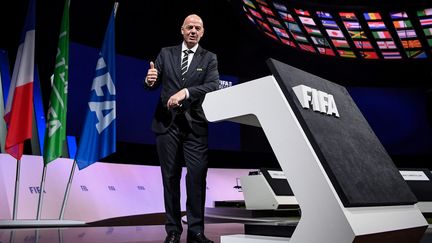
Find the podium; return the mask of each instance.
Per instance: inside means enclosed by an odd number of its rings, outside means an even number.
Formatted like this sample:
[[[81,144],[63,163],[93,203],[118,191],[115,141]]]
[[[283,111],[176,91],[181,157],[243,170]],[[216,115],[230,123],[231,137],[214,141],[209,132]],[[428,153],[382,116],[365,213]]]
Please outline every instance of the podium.
[[[240,178],[245,204],[246,210],[275,210],[294,209],[298,209],[298,203],[294,196],[285,176],[282,171],[262,168],[256,172]]]
[[[302,243],[369,242],[419,242],[428,225],[416,204],[417,200],[400,174],[391,159],[344,87],[270,58],[267,63],[273,75],[261,78],[207,94],[203,103],[203,109],[208,120],[212,122],[227,120],[262,128],[301,208],[301,218],[294,232],[290,238],[247,235],[229,235],[220,237],[222,243],[285,242]]]

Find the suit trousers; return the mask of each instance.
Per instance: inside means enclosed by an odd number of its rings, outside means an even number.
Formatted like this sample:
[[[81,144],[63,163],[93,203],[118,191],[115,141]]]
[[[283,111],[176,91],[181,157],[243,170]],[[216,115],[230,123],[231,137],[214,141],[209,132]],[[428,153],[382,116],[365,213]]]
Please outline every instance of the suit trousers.
[[[192,233],[204,233],[204,212],[206,188],[206,179],[208,167],[208,137],[194,134],[185,118],[184,114],[177,114],[175,120],[166,133],[160,134],[156,134],[156,144],[161,167],[164,191],[164,200],[166,215],[166,223],[165,227],[167,232],[174,231],[182,233],[180,197],[180,183],[183,161],[187,167],[186,181],[186,189],[187,193],[186,208],[188,231]]]

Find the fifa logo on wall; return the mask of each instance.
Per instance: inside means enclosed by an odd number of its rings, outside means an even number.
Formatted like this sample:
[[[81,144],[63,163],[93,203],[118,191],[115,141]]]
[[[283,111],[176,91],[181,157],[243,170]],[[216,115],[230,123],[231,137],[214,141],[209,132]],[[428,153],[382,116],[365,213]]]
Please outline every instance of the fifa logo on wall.
[[[227,81],[221,80],[219,82],[219,89],[222,89],[227,88],[232,86],[232,82],[231,81]]]
[[[304,109],[308,109],[312,108],[313,111],[318,112],[332,116],[339,117],[339,113],[334,99],[333,95],[318,90],[304,85],[299,85],[292,88],[298,99],[301,105]]]

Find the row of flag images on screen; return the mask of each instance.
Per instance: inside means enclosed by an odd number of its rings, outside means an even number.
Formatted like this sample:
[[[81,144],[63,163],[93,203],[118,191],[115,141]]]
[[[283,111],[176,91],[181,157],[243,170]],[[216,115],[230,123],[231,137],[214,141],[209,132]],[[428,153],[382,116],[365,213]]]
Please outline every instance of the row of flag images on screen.
[[[249,20],[259,27],[269,37],[284,44],[310,52],[333,56],[339,56],[349,58],[382,59],[421,58],[428,58],[410,19],[406,12],[389,13],[390,18],[398,39],[394,38],[388,29],[379,12],[371,12],[361,13],[370,33],[369,38],[354,12],[338,12],[343,25],[339,26],[331,13],[322,11],[315,11],[315,19],[308,10],[296,9],[289,11],[286,5],[276,2],[272,3],[273,7],[264,0],[243,0],[243,7]],[[418,18],[428,45],[428,49],[432,49],[432,8],[417,11]],[[325,30],[325,34],[317,24],[317,19]]]

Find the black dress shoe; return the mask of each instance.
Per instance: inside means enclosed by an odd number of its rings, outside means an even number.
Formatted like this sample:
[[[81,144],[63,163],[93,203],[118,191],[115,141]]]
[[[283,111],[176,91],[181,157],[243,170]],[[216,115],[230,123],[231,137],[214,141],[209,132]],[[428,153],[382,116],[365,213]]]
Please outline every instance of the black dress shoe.
[[[188,233],[187,238],[187,243],[214,243],[214,242],[205,237],[206,236],[202,233],[192,234],[194,233]]]
[[[182,235],[178,232],[174,231],[170,231],[167,235],[165,239],[164,243],[180,243],[180,235]]]

